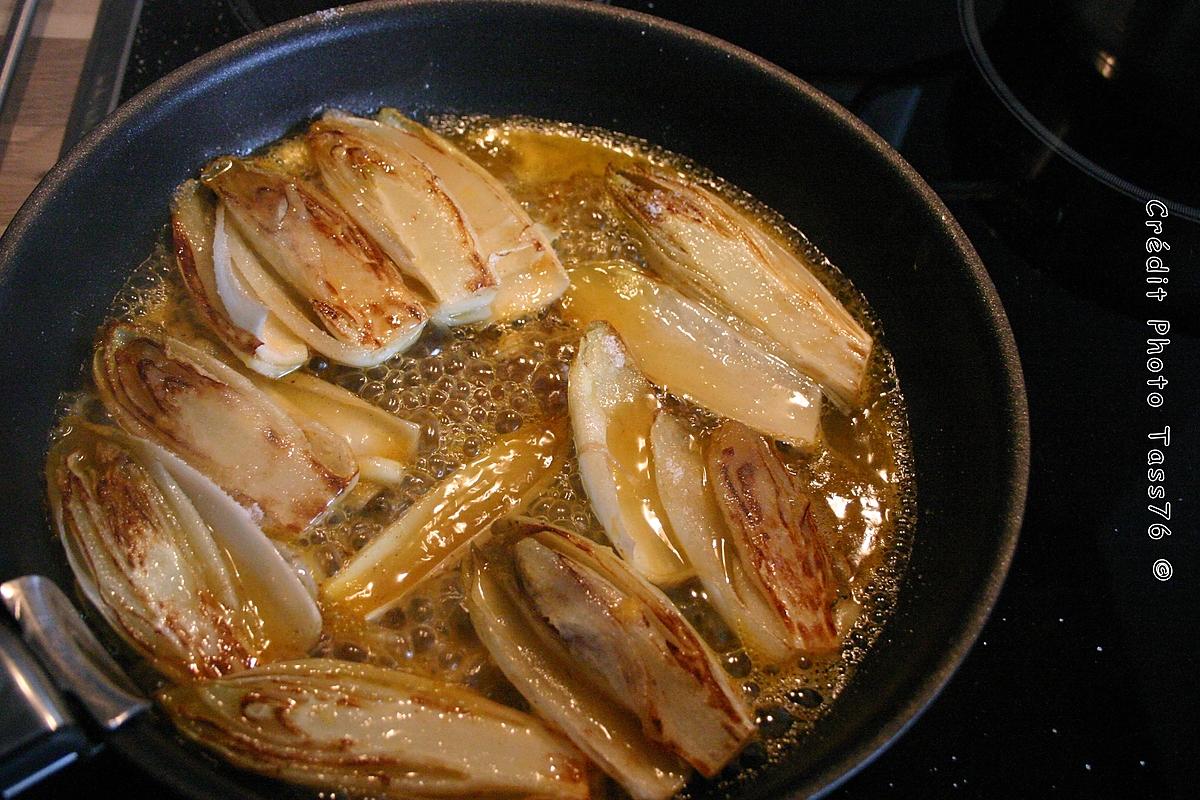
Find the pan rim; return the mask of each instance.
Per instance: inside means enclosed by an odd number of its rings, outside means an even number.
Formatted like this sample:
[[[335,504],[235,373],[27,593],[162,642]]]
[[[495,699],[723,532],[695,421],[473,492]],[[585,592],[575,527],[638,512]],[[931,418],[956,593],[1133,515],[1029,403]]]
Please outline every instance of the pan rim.
[[[942,652],[934,669],[918,680],[907,702],[891,711],[886,723],[818,768],[801,776],[788,792],[787,797],[821,796],[833,790],[865,767],[904,733],[940,694],[975,643],[996,602],[1008,572],[1018,540],[1028,487],[1030,455],[1030,433],[1025,385],[1013,333],[991,279],[964,231],[932,189],[894,149],[855,116],[806,82],[765,59],[711,35],[649,15],[605,5],[557,0],[378,0],[325,12],[318,12],[259,31],[225,45],[173,71],[127,101],[89,133],[47,173],[17,213],[0,241],[0,284],[7,282],[4,266],[10,263],[15,245],[60,191],[63,181],[108,140],[165,112],[214,81],[225,81],[233,64],[239,72],[262,60],[281,57],[330,27],[346,29],[326,36],[350,35],[355,27],[376,16],[437,7],[526,7],[581,18],[607,19],[622,26],[639,26],[714,52],[750,68],[796,94],[865,142],[921,201],[932,225],[947,237],[981,301],[1002,374],[1000,412],[1007,421],[1010,449],[1003,462],[1007,498],[999,521],[1000,537],[992,558],[991,576],[977,591],[970,606],[949,638],[953,644]],[[134,736],[119,736],[112,742],[117,750],[155,778],[169,783],[179,774]],[[199,798],[199,788],[189,785],[182,790]]]

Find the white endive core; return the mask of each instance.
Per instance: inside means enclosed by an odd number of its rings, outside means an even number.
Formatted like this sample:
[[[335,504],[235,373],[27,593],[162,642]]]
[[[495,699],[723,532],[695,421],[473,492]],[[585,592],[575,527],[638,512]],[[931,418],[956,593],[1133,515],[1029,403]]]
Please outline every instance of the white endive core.
[[[214,276],[218,294],[230,319],[235,325],[260,337],[262,329],[270,311],[258,299],[235,271],[230,251],[229,232],[225,223],[225,209],[223,204],[218,204],[216,210],[213,245]]]
[[[287,330],[274,316],[248,285],[238,268],[238,264],[254,257],[234,227],[225,225],[225,204],[218,204],[216,209],[213,242],[214,279],[218,295],[230,320],[234,325],[251,333],[263,343],[255,350],[258,357],[271,362],[302,363],[307,356],[307,345]]]

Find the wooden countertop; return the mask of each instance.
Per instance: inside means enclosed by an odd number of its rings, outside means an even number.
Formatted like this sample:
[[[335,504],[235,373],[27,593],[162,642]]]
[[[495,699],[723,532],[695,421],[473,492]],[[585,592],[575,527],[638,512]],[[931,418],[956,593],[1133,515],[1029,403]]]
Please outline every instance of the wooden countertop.
[[[91,37],[102,0],[40,0],[33,26],[21,56],[19,66],[0,117],[0,230],[4,229],[40,179],[57,160],[65,129]],[[0,0],[0,31],[9,24],[14,0]]]

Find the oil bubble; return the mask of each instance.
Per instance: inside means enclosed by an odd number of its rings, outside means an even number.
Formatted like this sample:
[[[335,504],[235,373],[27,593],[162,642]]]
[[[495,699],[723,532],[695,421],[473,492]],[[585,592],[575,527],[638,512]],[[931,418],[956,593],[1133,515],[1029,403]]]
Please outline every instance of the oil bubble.
[[[792,715],[784,708],[780,706],[769,706],[758,710],[756,716],[756,723],[762,736],[768,739],[780,738],[789,732],[794,722]]]
[[[791,702],[802,707],[811,709],[820,706],[823,701],[821,694],[814,689],[803,687],[791,689],[787,694],[787,699]]]

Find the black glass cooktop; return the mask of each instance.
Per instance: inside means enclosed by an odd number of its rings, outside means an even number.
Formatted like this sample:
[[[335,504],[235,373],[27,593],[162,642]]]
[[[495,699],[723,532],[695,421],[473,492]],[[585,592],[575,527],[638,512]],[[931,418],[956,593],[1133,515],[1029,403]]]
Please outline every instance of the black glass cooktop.
[[[1155,177],[1194,174],[1200,164],[1198,151],[1137,118],[1139,96],[1168,91],[1139,71],[1134,46],[1105,37],[1103,9],[1121,11],[1115,31],[1155,30],[1133,13],[1153,5],[1188,31],[1187,3],[991,2],[881,4],[864,1],[719,4],[662,0],[621,4],[684,22],[742,45],[807,79],[854,111],[901,151],[945,199],[983,257],[1012,323],[1025,371],[1033,435],[1032,470],[1025,524],[1008,582],[980,640],[944,692],[902,738],[838,790],[833,797],[1195,797],[1191,770],[1199,762],[1197,657],[1200,496],[1200,293],[1199,226],[1168,196],[1173,214],[1128,194],[1072,163],[1069,154],[1083,148],[1112,160],[1111,139],[1142,147],[1138,169]],[[246,32],[248,26],[316,7],[314,3],[242,0],[145,0],[120,90],[122,100],[182,63]],[[37,797],[94,796],[96,792],[171,795],[107,754],[30,792]],[[966,46],[960,7],[1009,97],[998,93]],[[1146,271],[1150,236],[1169,244],[1167,271]],[[1012,99],[1059,138],[1049,144],[1014,109]],[[1147,506],[1170,501],[1173,518],[1161,521]],[[1149,437],[1170,427],[1170,443]],[[1149,465],[1156,449],[1166,463]]]

